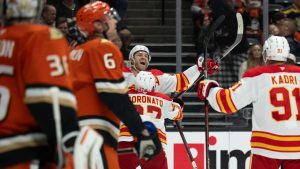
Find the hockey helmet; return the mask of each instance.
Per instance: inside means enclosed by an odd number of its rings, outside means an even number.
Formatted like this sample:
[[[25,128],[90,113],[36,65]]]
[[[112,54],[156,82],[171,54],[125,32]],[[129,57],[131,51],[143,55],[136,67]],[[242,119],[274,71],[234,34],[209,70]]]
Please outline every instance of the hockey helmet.
[[[100,1],[94,1],[96,2],[86,4],[78,10],[76,17],[76,23],[80,31],[86,36],[87,36],[91,35],[94,31],[94,25],[93,25],[95,21],[103,21],[107,20],[106,15],[108,15],[110,11],[110,7],[107,3]]]
[[[279,36],[270,36],[265,42],[263,46],[263,52],[262,52],[265,63],[267,60],[282,61],[286,61],[288,57],[290,50],[290,48],[288,42],[285,37]]]
[[[32,19],[32,18],[37,20],[40,17],[43,6],[43,1],[41,0],[0,0],[0,12],[1,18],[8,19],[6,20],[13,19],[19,19],[17,20],[26,19]]]
[[[154,90],[156,84],[156,80],[154,75],[150,72],[145,71],[141,71],[136,75],[135,82],[135,89],[140,92],[150,92]]]
[[[133,60],[134,56],[135,53],[139,51],[143,51],[147,53],[148,55],[148,59],[149,63],[151,60],[151,56],[149,50],[146,46],[142,45],[137,45],[133,47],[129,54],[129,60]]]

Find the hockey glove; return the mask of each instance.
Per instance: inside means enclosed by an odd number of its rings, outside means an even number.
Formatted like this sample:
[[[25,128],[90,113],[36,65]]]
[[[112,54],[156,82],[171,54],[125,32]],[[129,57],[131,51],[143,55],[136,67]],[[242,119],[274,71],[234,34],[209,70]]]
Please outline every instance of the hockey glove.
[[[198,96],[201,101],[205,100],[207,97],[211,88],[216,87],[220,86],[219,85],[216,81],[212,80],[203,80],[199,83],[198,88]]]
[[[160,140],[159,140],[156,128],[153,123],[149,122],[144,122],[144,124],[147,129],[143,130],[141,134],[138,137],[138,141],[136,145],[136,149],[140,158],[144,158],[146,161],[150,159],[154,156],[158,154],[161,150],[162,146]]]
[[[218,71],[220,68],[217,62],[214,60],[210,58],[207,58],[207,70],[208,68],[207,72],[210,76],[211,75]],[[203,71],[205,67],[204,62],[204,57],[200,56],[199,58],[198,56],[197,63],[198,69],[200,72],[204,72]]]

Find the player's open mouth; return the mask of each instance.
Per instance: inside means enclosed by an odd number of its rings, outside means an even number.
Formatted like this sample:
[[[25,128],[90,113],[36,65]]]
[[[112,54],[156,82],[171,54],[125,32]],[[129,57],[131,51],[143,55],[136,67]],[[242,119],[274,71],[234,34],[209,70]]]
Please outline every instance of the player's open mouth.
[[[146,62],[142,61],[140,61],[141,66],[142,65],[146,65]]]

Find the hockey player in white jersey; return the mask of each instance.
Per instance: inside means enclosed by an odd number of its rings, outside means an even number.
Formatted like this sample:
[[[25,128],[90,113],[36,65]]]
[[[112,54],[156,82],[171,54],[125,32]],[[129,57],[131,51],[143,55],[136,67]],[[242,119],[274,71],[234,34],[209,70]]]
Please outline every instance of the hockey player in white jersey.
[[[166,130],[164,124],[164,119],[177,120],[181,120],[183,116],[182,112],[182,108],[179,104],[172,101],[170,97],[162,93],[154,92],[157,83],[157,79],[151,72],[141,71],[137,75],[135,81],[135,89],[129,91],[129,95],[131,100],[135,106],[141,117],[143,121],[149,121],[153,123],[157,129],[157,133],[164,149],[166,148],[167,141],[166,138]],[[166,155],[163,149],[160,154],[154,157],[150,160],[146,162],[138,159],[137,154],[133,152],[134,138],[130,134],[127,127],[122,123],[120,127],[119,148],[119,161],[121,169],[130,169],[135,168],[140,165],[142,169],[167,169],[167,162]]]
[[[207,99],[212,107],[217,111],[229,114],[233,113],[249,104],[253,103],[252,121],[251,154],[252,152],[250,169],[278,169],[280,165],[285,169],[293,169],[300,168],[300,67],[285,64],[290,50],[287,40],[283,37],[277,36],[271,36],[265,42],[263,48],[263,56],[267,66],[259,67],[247,70],[240,81],[228,89],[221,88],[216,81],[210,80],[201,81],[198,88],[198,95],[201,100]]]
[[[164,73],[157,69],[151,69],[147,71],[152,72],[157,78],[157,83],[156,91],[164,93],[179,92],[187,90],[194,82],[198,77],[203,70],[204,65],[203,64],[203,57],[199,57],[196,64],[192,66],[183,72],[171,75],[172,74]],[[146,70],[151,60],[150,50],[144,45],[135,45],[130,52],[129,57],[130,67],[124,67],[123,74],[127,82],[129,87],[133,85],[135,81],[135,77],[139,71],[146,71]],[[208,59],[208,74],[212,74],[219,70],[218,64],[212,59]]]

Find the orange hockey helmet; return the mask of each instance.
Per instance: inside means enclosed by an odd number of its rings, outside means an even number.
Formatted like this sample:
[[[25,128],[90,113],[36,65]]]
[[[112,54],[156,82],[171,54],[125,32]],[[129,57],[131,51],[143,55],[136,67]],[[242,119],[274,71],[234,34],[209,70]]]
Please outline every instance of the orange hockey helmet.
[[[110,6],[106,3],[101,1],[97,1],[92,3],[87,4],[79,9],[76,16],[76,23],[80,31],[86,36],[88,36],[92,34],[94,30],[94,28],[93,23],[96,21],[104,21],[107,19],[106,16],[110,11]]]

